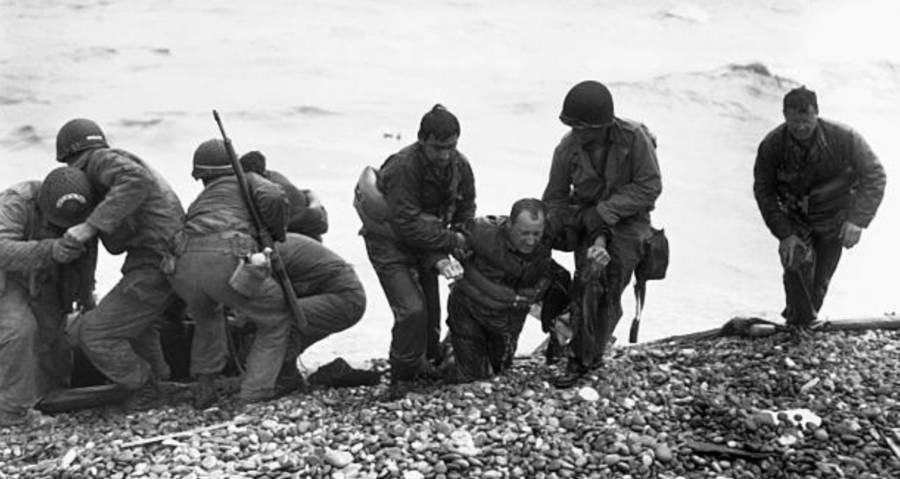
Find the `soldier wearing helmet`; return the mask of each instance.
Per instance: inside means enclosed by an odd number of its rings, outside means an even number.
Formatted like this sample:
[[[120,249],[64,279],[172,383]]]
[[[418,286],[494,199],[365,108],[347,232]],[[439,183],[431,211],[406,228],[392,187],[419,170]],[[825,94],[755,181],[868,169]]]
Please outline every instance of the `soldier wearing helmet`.
[[[186,303],[188,314],[195,322],[191,359],[191,373],[199,379],[194,398],[194,406],[203,410],[218,399],[213,381],[226,365],[227,337],[224,308],[230,308],[256,325],[256,335],[247,359],[247,370],[241,385],[239,400],[248,403],[266,400],[276,395],[276,381],[280,372],[294,367],[292,361],[285,359],[293,317],[284,299],[281,287],[265,268],[265,259],[258,268],[247,263],[248,256],[259,252],[256,226],[246,206],[224,142],[218,139],[211,139],[199,145],[194,154],[192,177],[203,182],[204,188],[188,209],[181,234],[174,239],[177,259],[173,279],[174,289]],[[253,172],[246,172],[247,181],[262,220],[276,241],[284,241],[290,206],[282,187]],[[251,271],[258,273],[252,281],[240,282],[234,278],[250,277]]]
[[[62,235],[66,229],[85,220],[92,211],[95,201],[88,179],[80,169],[61,167],[51,171],[43,181],[29,181],[18,184],[0,193],[0,426],[26,423],[35,416],[31,409],[51,390],[67,387],[72,366],[71,351],[64,336],[66,314],[76,309],[89,309],[93,304],[94,269],[96,262],[96,240],[83,244]]]
[[[127,253],[122,269],[123,277],[94,309],[81,316],[76,332],[80,346],[96,368],[114,382],[132,393],[127,406],[138,409],[154,405],[160,396],[156,381],[168,378],[170,370],[163,357],[157,326],[162,320],[165,311],[176,298],[161,267],[166,257],[170,255],[168,241],[181,227],[184,211],[178,198],[167,182],[145,162],[130,152],[109,147],[106,137],[96,122],[86,119],[75,119],[66,123],[57,134],[57,160],[84,171],[98,199],[97,205],[88,217],[66,230],[66,236],[80,243],[86,243],[97,236],[111,254]]]
[[[585,303],[578,293],[572,299],[571,311],[579,326],[571,343],[574,356],[570,359],[565,372],[555,380],[558,386],[571,386],[582,375],[602,365],[603,355],[622,313],[621,296],[642,254],[643,242],[650,233],[650,212],[662,190],[660,173],[653,138],[642,124],[616,117],[612,97],[605,85],[595,81],[584,81],[571,88],[564,100],[560,119],[570,130],[555,149],[547,185],[542,199],[548,204],[550,231],[556,237],[556,248],[575,252],[575,291],[584,291],[588,281],[596,281],[605,294],[585,299],[590,300],[589,310],[597,309],[596,315],[584,314]]]

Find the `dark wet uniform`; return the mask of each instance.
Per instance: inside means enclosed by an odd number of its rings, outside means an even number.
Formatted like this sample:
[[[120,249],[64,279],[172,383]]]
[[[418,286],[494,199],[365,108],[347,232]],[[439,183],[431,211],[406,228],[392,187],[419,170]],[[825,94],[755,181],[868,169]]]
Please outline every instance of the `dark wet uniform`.
[[[812,261],[804,263],[799,271],[785,269],[783,277],[787,305],[783,314],[789,324],[807,324],[815,319],[825,297],[830,280],[838,264],[842,251],[842,242],[838,235],[845,220],[865,229],[872,220],[883,197],[886,179],[883,167],[864,139],[849,127],[820,118],[808,149],[793,139],[784,124],[774,128],[759,145],[754,171],[754,193],[761,213],[771,233],[781,241],[794,233],[813,250]],[[812,193],[818,189],[824,191],[821,198]]]
[[[287,227],[287,231],[307,236],[321,242],[323,236],[329,229],[327,212],[323,206],[313,207],[309,205],[309,190],[302,190],[298,188],[286,177],[277,171],[267,170],[264,176],[269,180],[281,186],[284,190],[290,203],[290,216]]]
[[[522,254],[515,249],[509,238],[509,218],[488,216],[469,221],[462,228],[468,238],[471,256],[464,261],[465,275],[454,283],[448,299],[448,323],[458,374],[458,381],[470,381],[489,377],[492,372],[496,374],[510,366],[520,334],[531,305],[539,300],[550,283],[551,251],[549,238],[541,242],[531,254]]]
[[[75,261],[64,265],[57,264],[52,257],[53,242],[65,232],[49,224],[41,214],[37,202],[41,181],[29,181],[13,186],[0,194],[0,413],[14,416],[23,414],[51,390],[68,387],[72,364],[72,352],[65,337],[65,314],[71,310],[74,301],[85,307],[91,307],[96,261],[96,240],[88,242],[88,251]]]
[[[652,139],[642,124],[617,118],[606,141],[594,145],[593,151],[587,151],[568,133],[555,150],[548,183],[542,198],[548,205],[551,230],[560,242],[555,245],[566,250],[574,250],[576,269],[572,312],[576,327],[572,342],[575,364],[583,368],[599,367],[607,344],[622,314],[621,296],[641,256],[643,242],[650,232],[650,212],[662,189],[660,172]],[[586,252],[600,234],[607,236],[607,250],[612,260],[601,273],[596,304],[584,305],[581,296],[586,289]],[[584,314],[583,309],[596,310],[596,315]]]
[[[82,316],[77,334],[82,348],[95,367],[114,382],[130,389],[135,389],[147,383],[151,378],[166,379],[170,372],[162,353],[158,329],[164,318],[164,313],[176,297],[160,266],[169,253],[168,239],[181,228],[184,211],[178,198],[166,181],[135,155],[119,149],[97,148],[67,157],[67,164],[85,171],[95,193],[102,199],[85,222],[97,229],[99,237],[110,254],[126,253],[121,279],[96,307]]]
[[[285,241],[276,245],[294,289],[299,307],[308,323],[306,327],[299,330],[293,328],[288,350],[288,360],[295,358],[313,344],[336,332],[342,331],[356,324],[361,318],[365,310],[366,300],[364,289],[353,267],[342,258],[324,245],[303,235],[289,233]]]
[[[189,207],[182,232],[173,238],[177,258],[173,280],[174,289],[186,303],[188,312],[195,322],[191,359],[191,371],[194,375],[219,373],[225,367],[227,353],[227,343],[224,307],[230,307],[256,324],[256,335],[247,357],[246,374],[242,382],[240,396],[248,400],[264,399],[274,395],[276,379],[284,361],[293,317],[277,281],[269,275],[259,281],[254,295],[246,296],[232,287],[228,282],[241,259],[259,250],[256,227],[245,204],[236,176],[230,175],[209,180],[204,189]],[[247,179],[262,220],[276,240],[283,239],[289,204],[281,187],[254,173],[247,172]]]
[[[394,378],[411,379],[427,368],[426,359],[437,360],[439,355],[440,325],[440,302],[435,264],[458,245],[456,235],[448,226],[462,223],[474,217],[475,207],[475,192],[474,179],[469,162],[460,152],[454,151],[446,168],[442,168],[427,159],[419,142],[403,149],[386,160],[380,171],[377,186],[386,198],[391,234],[387,236],[363,229],[368,255],[376,272],[395,317],[389,356]]]

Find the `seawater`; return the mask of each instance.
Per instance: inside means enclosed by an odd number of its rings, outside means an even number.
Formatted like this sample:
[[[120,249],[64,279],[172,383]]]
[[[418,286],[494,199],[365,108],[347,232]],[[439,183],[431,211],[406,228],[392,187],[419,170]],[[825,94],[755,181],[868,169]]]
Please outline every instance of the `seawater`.
[[[368,312],[358,325],[313,347],[304,359],[315,364],[339,354],[353,360],[387,355],[392,317],[357,232],[359,224],[351,205],[353,185],[364,165],[378,165],[391,153],[414,140],[420,116],[438,101],[454,111],[463,123],[459,149],[469,157],[476,175],[479,214],[504,214],[516,198],[542,195],[553,149],[566,130],[556,118],[567,89],[584,78],[604,81],[614,93],[617,115],[645,122],[657,136],[665,189],[654,213],[654,223],[667,229],[673,252],[668,279],[650,284],[642,329],[642,340],[713,327],[738,314],[777,318],[783,302],[776,240],[766,231],[751,194],[752,168],[758,141],[781,121],[780,98],[789,89],[803,83],[819,92],[821,116],[850,124],[865,136],[888,170],[889,186],[879,214],[856,248],[846,251],[821,314],[830,318],[877,315],[898,309],[897,288],[891,279],[900,268],[895,246],[899,204],[893,185],[900,113],[900,36],[892,24],[900,9],[893,1],[783,0],[732,2],[723,0],[634,2],[567,0],[548,2],[444,0],[424,3],[405,0],[363,1],[206,1],[0,1],[0,178],[6,184],[43,176],[54,166],[54,133],[70,117],[89,117],[101,123],[113,145],[137,153],[167,177],[187,206],[201,189],[190,177],[191,155],[197,144],[218,134],[210,110],[218,108],[239,152],[257,149],[268,155],[270,166],[320,194],[332,220],[324,242],[355,265],[369,296]],[[100,294],[117,282],[121,257],[103,256],[98,273]],[[537,321],[529,321],[520,349],[525,352],[542,339]],[[627,293],[618,338],[625,339],[634,301]]]

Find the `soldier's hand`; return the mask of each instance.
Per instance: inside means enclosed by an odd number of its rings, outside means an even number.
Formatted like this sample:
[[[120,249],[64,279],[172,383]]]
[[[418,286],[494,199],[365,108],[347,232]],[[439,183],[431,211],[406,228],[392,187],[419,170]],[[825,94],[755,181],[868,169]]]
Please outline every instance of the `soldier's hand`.
[[[792,234],[781,241],[779,245],[779,255],[784,268],[791,269],[795,263],[795,256],[798,252],[798,247],[801,251],[801,253],[805,252],[806,246],[804,242],[796,235]]]
[[[859,241],[862,233],[862,228],[849,221],[845,221],[842,226],[839,237],[841,240],[844,247],[849,249],[856,245]]]
[[[80,243],[84,243],[96,236],[98,230],[91,225],[85,222],[71,227],[66,231],[65,236],[71,237],[71,238]]]
[[[464,273],[464,269],[461,263],[452,258],[445,258],[440,260],[436,263],[436,267],[440,274],[448,280],[455,280],[461,278]]]
[[[468,240],[465,235],[459,232],[455,232],[456,240],[456,244],[452,251],[452,255],[457,258],[461,260],[465,260],[471,255],[471,251],[469,248],[469,244]]]
[[[605,247],[595,244],[588,248],[586,255],[587,259],[592,262],[600,269],[604,268],[611,260],[611,257]]]
[[[53,260],[59,263],[68,263],[78,258],[86,249],[83,244],[66,237],[61,237],[54,240],[52,248],[52,256]]]

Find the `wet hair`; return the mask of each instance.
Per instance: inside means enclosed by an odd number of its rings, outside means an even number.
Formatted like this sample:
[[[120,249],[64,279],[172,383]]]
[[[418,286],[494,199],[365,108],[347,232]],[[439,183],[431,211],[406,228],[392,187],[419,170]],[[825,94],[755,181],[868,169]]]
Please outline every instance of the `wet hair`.
[[[244,171],[249,172],[253,172],[261,175],[265,174],[266,168],[266,157],[260,152],[255,150],[246,153],[240,157],[240,162]]]
[[[512,206],[509,218],[511,223],[515,222],[523,211],[528,212],[533,219],[538,219],[542,214],[546,219],[547,213],[546,205],[540,200],[533,198],[524,198],[516,201]]]
[[[815,92],[806,88],[805,85],[791,90],[784,96],[783,103],[783,111],[794,110],[800,113],[806,113],[810,107],[815,108],[815,111],[818,112],[817,98]]]
[[[436,104],[431,110],[422,117],[418,134],[419,141],[425,141],[432,135],[437,141],[443,141],[460,134],[460,125],[458,119],[442,105]]]

